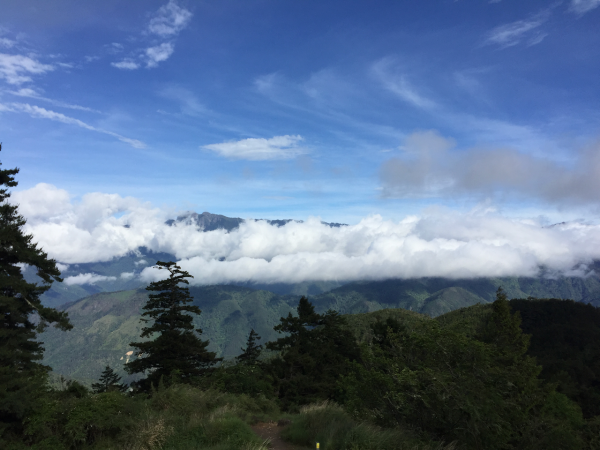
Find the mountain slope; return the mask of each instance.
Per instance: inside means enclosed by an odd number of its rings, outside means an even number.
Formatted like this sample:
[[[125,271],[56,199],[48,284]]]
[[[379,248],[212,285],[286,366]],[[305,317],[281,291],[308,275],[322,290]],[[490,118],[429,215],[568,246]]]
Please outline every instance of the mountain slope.
[[[63,332],[50,328],[39,336],[45,347],[44,363],[49,365],[56,372],[79,379],[95,380],[107,364],[116,369],[123,375],[122,365],[127,361],[127,353],[131,351],[130,342],[139,340],[143,325],[140,321],[143,306],[147,301],[147,293],[144,289],[108,293],[99,293],[64,306],[74,327],[70,332]],[[253,328],[263,337],[262,342],[277,338],[273,328],[282,316],[286,316],[294,309],[279,296],[265,291],[258,291],[232,286],[210,286],[201,288],[191,288],[190,291],[194,297],[194,304],[202,308],[202,314],[194,319],[194,324],[203,330],[203,339],[210,339],[210,349],[227,358],[238,355],[246,342],[249,331]]]
[[[454,280],[438,278],[351,283],[310,298],[319,313],[332,309],[344,314],[367,313],[382,310],[395,310],[405,317],[409,311],[420,317],[418,313],[444,321],[452,321],[455,315],[464,323],[455,326],[470,328],[474,322],[464,314],[471,315],[475,312],[487,314],[486,305],[495,299],[497,287],[503,286],[510,298],[525,298],[533,294],[548,298],[555,292],[563,292],[577,301],[591,300],[592,304],[598,303],[600,298],[598,278],[594,276],[586,278],[538,279],[515,278],[493,279]],[[120,367],[130,349],[128,343],[139,340],[141,307],[146,303],[147,293],[144,289],[107,293],[99,293],[65,305],[75,329],[67,333],[49,330],[41,336],[46,348],[45,362],[61,374],[95,380],[106,364]],[[300,295],[278,295],[269,291],[229,285],[219,286],[190,287],[190,292],[203,312],[195,323],[204,330],[203,338],[211,341],[210,349],[227,358],[235,357],[244,345],[252,327],[262,336],[262,343],[279,337],[273,330],[281,317],[295,311]]]

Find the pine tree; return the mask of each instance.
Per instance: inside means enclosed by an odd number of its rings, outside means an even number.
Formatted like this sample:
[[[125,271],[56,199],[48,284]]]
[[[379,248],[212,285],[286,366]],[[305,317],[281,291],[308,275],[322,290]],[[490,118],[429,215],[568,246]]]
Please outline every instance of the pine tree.
[[[36,341],[36,335],[48,325],[54,323],[59,329],[66,330],[72,328],[65,313],[41,305],[40,296],[49,289],[53,281],[62,281],[55,260],[51,259],[32,241],[33,237],[24,233],[22,229],[26,222],[24,218],[18,214],[18,206],[9,203],[10,194],[7,189],[18,185],[14,178],[20,170],[16,168],[9,170],[0,170],[0,444],[4,436],[13,433],[20,433],[23,418],[29,413],[36,404],[37,397],[43,389],[50,368],[39,363],[43,356],[43,348],[40,342]],[[21,271],[25,268],[35,267],[41,284],[26,282]]]
[[[127,391],[127,386],[124,384],[120,384],[121,377],[118,376],[111,367],[107,365],[105,369],[102,373],[98,383],[93,383],[92,388],[95,393],[101,393],[116,390],[123,392]]]
[[[332,309],[321,315],[315,312],[314,307],[306,297],[302,297],[298,303],[296,318],[291,314],[280,319],[280,324],[274,327],[275,331],[287,335],[265,345],[267,349],[279,352],[279,357],[271,360],[270,369],[275,377],[279,379],[279,397],[284,406],[289,407],[321,400],[333,399],[338,400],[339,391],[337,384],[340,376],[345,374],[350,370],[351,362],[359,359],[359,348],[355,338],[347,326],[344,318]]]
[[[201,314],[201,310],[196,306],[187,304],[193,300],[186,286],[181,287],[179,283],[190,284],[185,278],[193,278],[188,272],[182,270],[175,262],[158,262],[157,268],[169,271],[170,275],[167,279],[152,283],[145,289],[159,293],[149,295],[149,300],[143,308],[145,312],[141,315],[150,319],[141,319],[143,323],[154,322],[151,326],[142,328],[141,338],[157,336],[151,341],[129,343],[138,351],[134,352],[138,358],[126,364],[125,369],[129,374],[144,373],[147,377],[137,383],[140,389],[148,391],[151,385],[158,385],[162,377],[178,376],[182,382],[188,382],[194,377],[203,375],[208,369],[223,358],[216,358],[216,354],[207,350],[209,342],[200,340],[202,330],[194,328],[192,316],[185,313]]]
[[[243,353],[236,357],[236,361],[241,364],[251,365],[256,364],[258,358],[262,349],[262,345],[257,345],[256,341],[262,339],[252,328],[247,341],[246,348],[241,349]]]

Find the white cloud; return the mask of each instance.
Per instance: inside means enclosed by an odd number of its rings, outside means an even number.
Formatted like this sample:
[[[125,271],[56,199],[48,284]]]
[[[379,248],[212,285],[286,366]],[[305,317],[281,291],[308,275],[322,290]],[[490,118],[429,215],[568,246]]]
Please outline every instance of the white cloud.
[[[304,150],[297,145],[304,139],[298,135],[285,135],[283,136],[276,136],[270,139],[258,138],[249,138],[238,141],[207,145],[201,147],[215,152],[222,156],[232,159],[259,160],[290,159],[304,153]]]
[[[94,284],[98,282],[107,281],[113,281],[117,278],[113,276],[104,276],[92,273],[86,273],[84,274],[80,274],[76,276],[71,276],[64,279],[64,283],[68,285],[73,285]]]
[[[18,85],[32,81],[31,74],[42,74],[55,69],[55,67],[51,65],[41,63],[29,57],[21,55],[12,55],[0,53],[0,79],[4,79],[8,83],[14,85]]]
[[[570,10],[578,14],[584,14],[600,6],[600,0],[571,0]]]
[[[126,280],[132,279],[135,275],[134,272],[124,272],[120,274],[120,278]]]
[[[112,62],[111,64],[112,66],[120,69],[129,70],[133,70],[137,69],[141,66],[140,65],[134,61],[130,59],[126,59],[119,62]]]
[[[135,70],[140,68],[144,63],[147,68],[155,68],[160,63],[167,60],[174,52],[174,44],[173,40],[189,23],[192,17],[192,13],[188,10],[182,7],[178,6],[174,0],[170,0],[167,4],[158,9],[158,10],[149,22],[146,34],[146,40],[150,46],[143,49],[139,49],[135,52],[135,56],[131,56],[120,61],[111,63],[112,66],[124,70]],[[113,43],[111,49],[114,52],[120,52],[124,49],[122,44]],[[150,35],[155,35],[162,39],[153,38],[149,39]],[[161,41],[169,38],[169,41],[161,42]]]
[[[57,263],[56,265],[59,271],[62,272],[67,271],[69,269],[69,265],[67,264]]]
[[[158,46],[147,48],[145,52],[147,59],[146,63],[146,67],[149,68],[157,67],[159,62],[167,60],[172,54],[174,50],[173,44],[169,43],[163,43]]]
[[[91,108],[78,105],[71,104],[56,100],[44,97],[33,89],[29,88],[22,88],[16,91],[9,91],[10,94],[21,97],[33,98],[35,99],[44,101],[60,107],[76,110],[99,113],[101,112]]]
[[[541,266],[555,274],[586,274],[586,265],[600,258],[600,226],[580,223],[566,223],[546,228],[538,220],[519,220],[502,217],[488,210],[463,214],[440,210],[434,210],[396,222],[385,220],[377,215],[367,217],[355,225],[333,228],[323,225],[318,218],[310,218],[304,223],[291,222],[281,227],[272,226],[264,221],[247,221],[231,232],[220,230],[200,233],[194,224],[165,225],[166,213],[144,205],[134,199],[99,193],[85,195],[80,203],[65,202],[57,205],[63,213],[59,216],[49,210],[45,218],[38,214],[28,220],[25,228],[51,257],[68,264],[111,260],[144,246],[153,251],[174,254],[181,266],[195,277],[191,282],[197,284],[208,284],[237,282],[292,283],[310,280],[356,280],[437,276],[454,278],[494,276],[536,276]],[[100,281],[95,274],[85,274],[68,279],[70,284]],[[24,211],[34,211],[24,203],[35,200],[35,192],[21,191],[20,201]],[[140,275],[147,282],[163,275],[154,268],[145,268]],[[61,190],[44,185],[38,189]]]
[[[92,126],[78,119],[67,116],[63,114],[40,107],[24,103],[12,103],[5,106],[5,111],[22,112],[26,113],[35,118],[42,118],[52,120],[71,125],[75,125],[88,130],[112,136],[123,142],[127,143],[135,148],[145,148],[145,144],[139,140],[128,138],[117,133]],[[0,105],[0,110],[2,110],[2,105]]]
[[[598,193],[600,189],[600,142],[573,154],[573,159],[567,164],[560,164],[550,159],[520,152],[509,148],[456,150],[451,150],[456,144],[453,140],[444,138],[434,131],[412,133],[403,147],[404,153],[400,157],[392,158],[383,164],[380,173],[384,195],[398,197],[447,197],[456,198],[461,195],[480,197],[498,196],[516,199],[533,199],[563,205],[584,204],[598,205]]]
[[[504,48],[519,44],[522,40],[527,40],[528,45],[534,45],[541,42],[547,34],[539,32],[537,29],[549,18],[549,11],[545,11],[527,20],[520,20],[496,27],[488,33],[485,42],[487,44],[497,44]]]
[[[161,7],[150,21],[148,28],[150,32],[163,37],[172,36],[177,34],[183,30],[188,24],[192,17],[192,13],[188,10],[177,5],[174,0],[170,0],[169,3]]]
[[[71,210],[70,199],[69,193],[65,190],[57,188],[53,185],[44,183],[40,183],[34,187],[25,191],[17,191],[12,194],[13,202],[19,205],[19,212],[32,221],[43,220],[52,220],[56,217],[62,217]]]

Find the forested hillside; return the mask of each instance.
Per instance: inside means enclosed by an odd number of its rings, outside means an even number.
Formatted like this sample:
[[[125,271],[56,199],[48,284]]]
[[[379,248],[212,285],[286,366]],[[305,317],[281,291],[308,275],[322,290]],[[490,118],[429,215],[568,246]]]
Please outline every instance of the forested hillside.
[[[455,280],[436,278],[409,280],[392,280],[351,283],[310,298],[319,313],[331,308],[343,314],[365,313],[383,309],[398,308],[433,317],[479,303],[484,304],[492,301],[499,286],[505,287],[509,298],[524,298],[537,295],[542,298],[555,298],[559,295],[581,301],[591,300],[591,304],[600,304],[600,283],[597,276],[585,278],[534,279],[526,278]],[[99,293],[62,306],[75,326],[74,331],[66,334],[50,329],[41,336],[46,348],[44,361],[58,373],[87,380],[97,378],[106,364],[112,364],[126,358],[126,353],[131,350],[128,345],[139,335],[139,320],[140,310],[147,298],[146,290]],[[203,312],[195,321],[211,344],[211,349],[227,359],[238,355],[249,331],[253,328],[267,341],[276,337],[273,327],[281,316],[289,313],[297,302],[299,295],[278,295],[269,291],[229,285],[221,286],[190,287],[194,302]]]

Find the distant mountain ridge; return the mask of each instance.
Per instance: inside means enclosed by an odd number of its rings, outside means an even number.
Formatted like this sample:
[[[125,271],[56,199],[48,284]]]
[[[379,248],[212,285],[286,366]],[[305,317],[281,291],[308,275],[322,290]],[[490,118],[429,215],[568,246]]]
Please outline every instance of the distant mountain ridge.
[[[476,304],[489,304],[494,300],[498,287],[503,286],[509,298],[526,298],[530,296],[542,298],[568,298],[600,307],[600,278],[594,275],[586,278],[564,277],[559,279],[511,278],[489,278],[462,280],[435,278],[358,282],[350,283],[310,297],[318,312],[333,309],[343,314],[367,313],[391,309],[412,311],[412,317],[435,317]],[[96,379],[106,364],[120,368],[131,350],[128,343],[139,340],[141,308],[147,300],[147,292],[143,289],[115,292],[101,292],[74,302],[68,303],[61,308],[69,313],[74,329],[66,333],[50,329],[40,336],[46,349],[44,363],[49,365],[58,373],[84,379]],[[273,329],[281,317],[294,312],[301,294],[279,295],[269,291],[229,285],[213,286],[191,286],[190,290],[196,305],[202,309],[201,317],[195,319],[195,324],[204,330],[203,338],[210,340],[212,350],[227,358],[237,356],[244,344],[252,327],[263,337],[262,342],[275,339],[279,336]]]
[[[225,229],[229,232],[238,228],[240,224],[247,220],[240,218],[233,218],[222,215],[214,214],[207,212],[199,214],[195,212],[188,212],[179,216],[175,219],[168,220],[165,223],[171,226],[180,223],[187,225],[195,225],[205,232],[221,229]],[[264,219],[254,219],[257,220],[265,220],[268,224],[279,227],[291,222],[303,223],[303,220],[285,219],[274,220]],[[343,226],[347,226],[346,224],[321,222],[323,224],[335,228]]]

